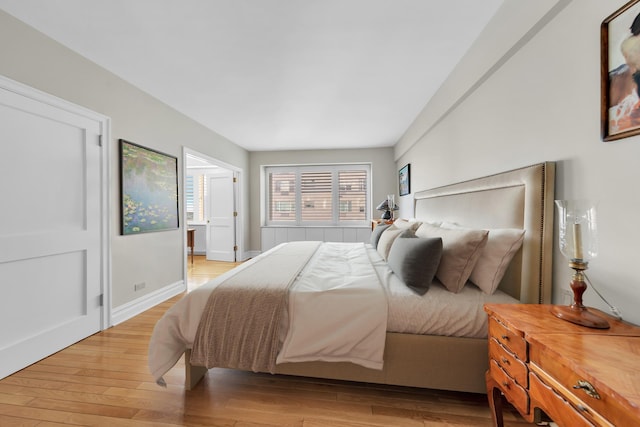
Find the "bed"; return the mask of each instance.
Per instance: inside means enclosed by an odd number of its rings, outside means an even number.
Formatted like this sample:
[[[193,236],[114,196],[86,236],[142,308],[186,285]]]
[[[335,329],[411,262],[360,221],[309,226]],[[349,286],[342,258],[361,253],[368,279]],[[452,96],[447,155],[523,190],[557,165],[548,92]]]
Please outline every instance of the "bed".
[[[516,303],[550,303],[551,289],[553,229],[553,207],[555,164],[551,161],[471,180],[418,192],[414,196],[414,215],[419,224],[438,226],[445,224],[480,230],[523,229],[523,237],[493,295],[484,296],[470,283],[455,292],[474,294],[479,303],[475,311],[481,310],[482,302],[506,301],[505,297]],[[380,369],[350,362],[336,361],[284,361],[267,370],[259,368],[250,370],[292,375],[457,391],[486,393],[484,374],[488,365],[487,339],[476,331],[470,335],[409,333],[396,327],[384,332],[384,345],[380,355],[384,362]],[[149,349],[150,369],[157,381],[162,384],[162,377],[184,353],[186,370],[185,387],[191,390],[207,372],[207,368],[191,363],[193,340],[186,337],[201,320],[203,301],[214,287],[242,274],[234,270],[218,278],[209,286],[204,286],[187,295],[166,313],[154,328]],[[393,283],[398,282],[385,263],[375,255],[376,249],[366,247],[378,274],[392,278]],[[439,290],[439,283],[430,286],[426,295],[442,294],[456,305],[453,293]],[[257,257],[249,263],[259,263],[267,253]],[[393,312],[390,306],[388,323],[392,324]]]

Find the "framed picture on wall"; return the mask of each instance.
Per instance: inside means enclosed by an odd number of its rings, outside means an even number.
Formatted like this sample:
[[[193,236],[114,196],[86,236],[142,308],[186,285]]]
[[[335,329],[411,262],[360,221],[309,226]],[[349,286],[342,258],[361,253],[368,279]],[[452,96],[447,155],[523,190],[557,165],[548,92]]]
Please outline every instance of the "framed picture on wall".
[[[143,146],[124,140],[120,138],[121,204],[121,234],[125,235],[177,229],[179,227],[178,200],[177,158]]]
[[[410,194],[410,164],[407,164],[399,170],[399,195],[402,196]]]
[[[603,141],[612,141],[634,135],[640,134],[640,0],[632,0],[606,18],[601,25],[601,128]]]

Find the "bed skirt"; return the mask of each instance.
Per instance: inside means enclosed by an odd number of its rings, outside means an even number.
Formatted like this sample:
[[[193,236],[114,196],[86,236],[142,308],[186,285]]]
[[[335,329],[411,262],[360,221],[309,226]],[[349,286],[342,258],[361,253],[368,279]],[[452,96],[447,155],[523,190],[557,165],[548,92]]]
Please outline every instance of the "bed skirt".
[[[384,367],[382,371],[368,369],[351,363],[341,362],[305,362],[280,364],[276,366],[276,374],[290,375],[372,383],[478,393],[486,393],[484,375],[488,368],[488,347],[486,338],[464,338],[427,335],[417,335],[387,332],[384,360]],[[207,372],[205,367],[192,366],[186,361],[185,366],[186,370],[185,387],[190,391]],[[189,361],[189,350],[187,350],[185,360]]]

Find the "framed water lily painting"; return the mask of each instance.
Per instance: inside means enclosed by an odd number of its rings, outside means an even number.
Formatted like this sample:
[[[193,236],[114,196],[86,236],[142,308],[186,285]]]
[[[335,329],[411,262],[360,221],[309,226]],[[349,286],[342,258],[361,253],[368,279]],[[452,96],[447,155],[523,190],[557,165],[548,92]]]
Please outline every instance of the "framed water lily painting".
[[[120,140],[121,202],[121,234],[126,235],[177,229],[179,225],[178,204],[178,175],[177,166],[178,162],[176,157],[121,139]]]

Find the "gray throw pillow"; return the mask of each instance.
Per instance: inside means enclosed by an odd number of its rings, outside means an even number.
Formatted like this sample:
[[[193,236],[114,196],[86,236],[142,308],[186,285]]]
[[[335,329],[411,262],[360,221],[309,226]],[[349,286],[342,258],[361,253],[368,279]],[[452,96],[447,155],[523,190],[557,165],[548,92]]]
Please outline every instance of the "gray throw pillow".
[[[371,245],[375,248],[377,248],[378,244],[379,241],[382,234],[391,224],[380,224],[376,226],[372,232],[370,240]]]
[[[424,295],[428,290],[434,278],[439,265],[442,254],[443,245],[441,237],[427,238],[423,238],[404,236],[400,235],[394,242],[391,248],[387,262],[392,271],[411,289],[419,295]]]

